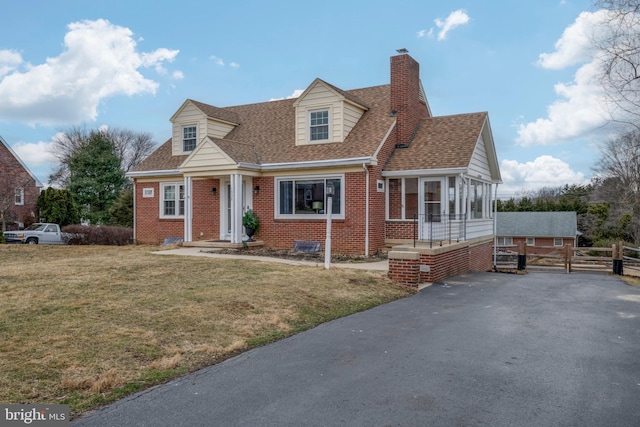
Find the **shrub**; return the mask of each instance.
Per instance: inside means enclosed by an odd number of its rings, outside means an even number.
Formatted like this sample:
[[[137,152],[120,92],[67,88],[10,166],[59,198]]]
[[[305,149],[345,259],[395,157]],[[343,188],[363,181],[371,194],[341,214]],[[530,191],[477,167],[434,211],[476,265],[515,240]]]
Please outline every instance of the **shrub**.
[[[2,232],[0,232],[0,244],[4,244],[5,243],[5,239],[4,236]]]
[[[68,244],[79,245],[115,245],[119,246],[133,244],[133,228],[114,226],[100,226],[70,225],[63,228],[61,232],[70,234]]]

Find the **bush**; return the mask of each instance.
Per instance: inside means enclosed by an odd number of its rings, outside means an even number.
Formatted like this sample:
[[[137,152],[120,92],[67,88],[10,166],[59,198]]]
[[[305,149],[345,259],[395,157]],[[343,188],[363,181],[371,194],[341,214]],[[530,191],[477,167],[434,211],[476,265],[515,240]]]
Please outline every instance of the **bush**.
[[[5,240],[4,236],[2,232],[0,232],[0,244],[2,244],[6,243]]]
[[[120,246],[134,243],[133,236],[133,228],[114,226],[95,226],[73,225],[63,227],[62,232],[70,234],[68,244],[77,245],[115,245]]]

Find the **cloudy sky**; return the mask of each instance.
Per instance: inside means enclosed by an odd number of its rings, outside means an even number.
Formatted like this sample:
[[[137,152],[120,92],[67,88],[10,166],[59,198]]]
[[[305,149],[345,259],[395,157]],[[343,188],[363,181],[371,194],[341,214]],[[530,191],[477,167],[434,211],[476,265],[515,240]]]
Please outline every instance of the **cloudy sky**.
[[[513,0],[428,2],[422,0],[313,2],[241,0],[220,4],[188,0],[178,3],[157,1],[34,1],[3,4],[3,27],[0,39],[0,134],[44,184],[54,165],[49,145],[57,133],[74,125],[119,127],[152,134],[158,144],[170,137],[170,118],[187,97],[221,107],[296,96],[318,77],[344,90],[389,83],[389,57],[405,47],[420,64],[422,81],[434,116],[488,110],[504,183],[498,190],[502,198],[542,187],[586,182],[592,177],[599,146],[615,130],[607,123],[600,91],[592,79],[597,69],[597,52],[590,46],[605,12],[594,9],[591,1],[565,0]]]

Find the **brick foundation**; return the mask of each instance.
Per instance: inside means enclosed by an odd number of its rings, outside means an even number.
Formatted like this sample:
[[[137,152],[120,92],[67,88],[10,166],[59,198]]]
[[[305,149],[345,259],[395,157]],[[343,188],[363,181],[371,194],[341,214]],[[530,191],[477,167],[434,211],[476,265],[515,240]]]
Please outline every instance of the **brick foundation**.
[[[443,280],[450,277],[467,273],[471,271],[489,271],[493,265],[492,253],[493,243],[493,237],[489,239],[479,239],[433,248],[421,246],[414,247],[409,245],[395,247],[389,254],[389,277],[396,282],[406,286],[417,287],[423,283],[431,283]]]

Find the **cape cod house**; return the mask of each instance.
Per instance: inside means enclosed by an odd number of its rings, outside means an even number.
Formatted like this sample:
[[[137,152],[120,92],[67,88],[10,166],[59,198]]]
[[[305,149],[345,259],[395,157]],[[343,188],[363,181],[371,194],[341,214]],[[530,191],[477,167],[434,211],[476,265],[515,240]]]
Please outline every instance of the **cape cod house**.
[[[171,118],[172,137],[128,174],[135,183],[135,237],[138,242],[157,244],[169,237],[183,237],[185,245],[206,241],[224,241],[240,245],[246,240],[241,222],[242,214],[251,208],[260,220],[260,227],[255,239],[266,247],[292,249],[296,240],[324,242],[327,210],[332,212],[332,250],[337,253],[370,254],[390,246],[414,241],[434,241],[477,242],[490,252],[493,243],[492,194],[500,175],[488,114],[484,112],[440,117],[432,116],[420,79],[418,63],[407,53],[391,56],[391,84],[351,90],[342,90],[320,79],[314,80],[298,98],[222,108],[187,99]],[[327,206],[326,189],[333,186],[332,206]]]
[[[37,199],[43,186],[40,182],[27,167],[4,139],[0,136],[0,227],[4,227],[10,229],[18,229],[25,221],[32,220],[38,220],[35,216]]]

